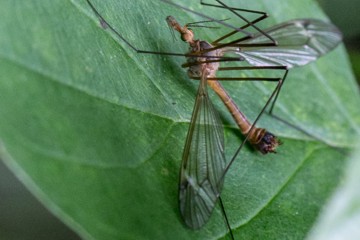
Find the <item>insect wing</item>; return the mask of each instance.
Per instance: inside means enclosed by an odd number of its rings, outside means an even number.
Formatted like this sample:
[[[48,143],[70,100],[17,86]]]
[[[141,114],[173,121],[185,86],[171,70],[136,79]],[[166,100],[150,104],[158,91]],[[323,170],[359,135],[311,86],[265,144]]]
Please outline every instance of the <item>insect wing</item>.
[[[258,66],[286,66],[290,68],[304,65],[315,60],[335,48],[342,41],[342,34],[334,25],[320,20],[312,19],[299,19],[286,22],[264,30],[268,34],[279,44],[277,46],[269,47],[245,47],[240,49],[237,53],[245,58],[251,65]],[[256,44],[269,42],[269,39],[261,33],[257,33],[253,38],[241,42],[241,44]]]
[[[222,188],[223,182],[222,177],[226,163],[224,152],[224,141],[223,130],[219,116],[208,96],[206,88],[206,80],[202,79],[200,83],[189,130],[184,150],[181,167],[179,191],[179,197],[180,211],[183,219],[187,226],[193,229],[198,229],[204,225],[209,219],[214,208]]]

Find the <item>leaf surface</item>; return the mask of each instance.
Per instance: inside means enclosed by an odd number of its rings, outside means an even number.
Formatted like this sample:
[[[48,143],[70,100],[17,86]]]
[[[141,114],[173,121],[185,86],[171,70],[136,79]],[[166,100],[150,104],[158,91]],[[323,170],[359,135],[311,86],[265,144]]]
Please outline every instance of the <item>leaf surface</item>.
[[[225,237],[226,229],[219,209],[215,211],[209,223],[197,232],[183,227],[178,210],[178,176],[181,157],[198,83],[188,80],[186,73],[180,66],[185,60],[180,57],[145,55],[137,54],[112,34],[102,28],[84,0],[35,2],[15,0],[1,0],[0,5],[0,81],[0,121],[1,157],[30,190],[53,212],[86,239],[220,239]],[[253,151],[249,145],[243,149],[225,179],[223,197],[236,238],[283,239],[290,235],[294,239],[303,239],[315,220],[320,209],[339,181],[347,149],[352,148],[359,131],[360,114],[358,90],[349,66],[347,56],[342,46],[314,63],[291,71],[275,111],[281,117],[310,132],[323,141],[315,140],[265,115],[259,124],[279,136],[284,143],[275,155],[264,156]],[[167,15],[173,15],[182,23],[200,20],[195,16],[157,1],[97,1],[93,3],[111,24],[139,49],[183,53],[188,49],[182,41],[173,41],[164,20]],[[313,1],[265,1],[244,1],[240,7],[266,11],[272,16],[258,26],[265,27],[291,19],[308,17],[327,19]],[[239,106],[251,120],[255,119],[274,86],[273,84],[232,82],[225,85]],[[232,120],[216,97],[211,96],[223,119],[225,131],[226,157],[230,158],[243,139]],[[198,1],[185,1],[180,3],[220,19],[228,18],[229,12],[207,7],[199,7]],[[229,30],[223,29],[216,30],[196,29],[200,38],[212,40]],[[235,16],[231,16],[230,24],[240,21]],[[238,1],[227,1],[230,6],[238,6]],[[339,147],[340,151],[331,148],[323,142]],[[242,76],[249,72],[233,73]]]

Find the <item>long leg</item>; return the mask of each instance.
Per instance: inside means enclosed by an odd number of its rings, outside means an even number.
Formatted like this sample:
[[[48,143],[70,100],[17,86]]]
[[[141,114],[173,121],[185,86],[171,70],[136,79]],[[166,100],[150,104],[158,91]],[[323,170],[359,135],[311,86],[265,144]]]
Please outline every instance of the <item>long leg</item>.
[[[225,209],[225,207],[220,196],[217,198],[219,198],[219,202],[222,214],[224,218],[225,223],[229,231],[231,239],[233,240],[236,238],[234,238],[232,230],[229,222],[228,219]]]
[[[221,56],[215,56],[201,55],[201,54],[212,51],[216,49],[223,48],[227,46],[234,46],[238,43],[244,40],[251,38],[253,35],[243,29],[234,27],[224,22],[194,11],[179,5],[167,0],[159,0],[161,1],[175,6],[184,10],[195,14],[210,20],[234,29],[233,33],[241,32],[245,34],[246,36],[242,38],[234,40],[229,43],[219,45],[201,52],[197,57],[201,57],[219,59],[225,58]],[[142,50],[137,48],[132,44],[124,37],[111,25],[102,16],[97,10],[90,0],[86,0],[88,4],[91,8],[100,21],[102,28],[109,28],[111,32],[112,32],[127,45],[132,49],[138,53],[149,54],[166,55],[188,57],[194,56],[190,54],[167,52],[157,51]],[[270,36],[254,25],[254,23],[259,21],[266,17],[265,15],[251,22],[236,12],[238,9],[229,7],[220,1],[215,0],[222,5],[222,8],[226,8],[242,19],[248,24],[243,27],[246,28],[251,26],[263,34],[267,37],[273,42],[269,43],[261,44],[256,45],[256,47],[265,46],[272,46],[277,44]],[[226,59],[242,60],[244,59],[231,57],[226,57]],[[226,35],[221,39],[224,39],[232,35],[232,34]],[[255,46],[254,44],[249,46]]]
[[[225,7],[222,5],[217,5],[209,3],[204,2],[206,1],[201,0],[200,3],[201,5],[220,8],[226,9],[230,9],[228,8],[238,11],[247,12],[252,13],[264,15],[267,15],[267,13],[260,11],[253,10],[240,8],[230,7]]]
[[[107,28],[108,28],[120,39],[127,45],[132,49],[138,53],[151,54],[171,55],[174,56],[185,56],[185,54],[179,53],[160,52],[154,51],[142,50],[137,48],[133,45],[124,37],[111,25],[105,20],[95,7],[90,0],[86,0],[88,4],[91,8],[100,21],[101,26],[106,29]]]
[[[262,13],[266,15],[261,16],[257,19],[252,22],[247,19],[243,16],[238,13],[237,11],[245,10],[246,11],[255,13],[256,11],[249,10],[243,9],[232,8],[228,6],[220,0],[215,0],[221,5],[211,5],[213,6],[222,8],[227,9],[244,21],[247,23],[247,24],[239,28],[243,30],[241,31],[235,30],[214,41],[215,45],[213,48],[210,48],[203,51],[200,53],[204,53],[212,51],[221,48],[234,46],[232,47],[262,47],[277,46],[277,43],[273,37],[256,26],[255,23],[260,21],[266,18],[267,17],[266,13]],[[248,32],[244,32],[245,27],[246,28],[248,27],[251,26],[267,38],[270,42],[261,43],[257,44],[241,44],[241,42],[245,40],[253,38],[253,34],[249,34]],[[246,36],[239,38],[227,43],[218,43],[218,41],[223,40],[237,33],[240,32],[245,33]],[[175,5],[179,7],[181,7],[181,6],[174,4]]]
[[[278,82],[278,81],[283,78],[271,77],[211,77],[207,78],[207,81],[261,81]],[[284,66],[247,66],[243,67],[219,67],[218,71],[240,70],[267,70],[265,69],[272,70],[286,70],[288,69]],[[182,67],[187,67],[192,66],[197,64],[183,64]],[[191,79],[198,80],[200,80],[200,77],[191,77]],[[215,62],[213,61],[205,61],[201,63]],[[272,102],[271,107],[274,106]],[[277,92],[276,97],[279,93]],[[218,62],[220,61],[215,61]],[[284,83],[284,78],[283,81]]]
[[[281,87],[277,93],[276,92],[276,96],[275,96],[273,101],[271,105],[269,110],[269,114],[272,115],[274,107],[279,95],[282,88],[282,85]],[[285,80],[284,78],[283,83],[284,85]]]
[[[268,113],[270,116],[278,121],[283,123],[296,130],[308,136],[325,144],[332,147],[337,148],[337,146],[334,146],[326,142],[322,139],[313,134],[298,126],[276,115],[273,112],[275,105],[283,85],[285,81],[285,78],[279,90],[274,98],[273,102],[272,102],[270,107]]]
[[[285,72],[283,76],[282,77],[282,83],[272,101],[270,107],[269,114],[272,115],[272,113],[274,106],[285,82],[288,69],[286,66],[246,66],[244,67],[221,67],[217,70],[221,71],[242,70],[284,70]],[[211,79],[213,78],[208,78],[208,80],[240,80],[265,81],[279,81],[280,79],[278,78],[255,78],[246,77],[242,78],[217,78]]]
[[[268,16],[269,15],[265,12],[247,9],[231,7],[225,7],[222,5],[218,5],[207,3],[202,0],[199,3],[205,6],[220,8],[240,12],[245,12],[250,13],[259,14],[260,16],[244,25],[239,28],[244,29],[245,29],[249,27],[249,26],[253,26],[254,24],[259,22],[267,18]],[[212,44],[218,44],[220,41],[225,39],[239,32],[237,31],[233,31],[212,42]]]
[[[220,4],[225,8],[226,8],[234,14],[240,18],[248,24],[250,25],[259,32],[269,39],[274,45],[274,46],[276,45],[276,41],[268,34],[259,28],[255,25],[253,24],[247,19],[238,13],[233,9],[226,5],[226,4],[219,0],[215,0]]]
[[[213,18],[204,14],[194,11],[186,7],[180,5],[168,0],[159,0],[166,3],[167,3],[183,10],[191,13],[201,17],[218,23],[229,28],[236,30],[237,32],[241,32],[249,36],[252,34],[240,28],[238,28],[226,23],[226,22],[219,20]]]
[[[276,41],[274,42],[256,43],[250,43],[248,44],[244,43],[242,44],[241,42],[252,38],[252,36],[247,36],[240,38],[227,43],[222,43],[214,46],[214,47],[203,50],[200,53],[202,54],[213,51],[219,49],[224,49],[227,47],[238,47],[236,48],[247,47],[249,48],[254,47],[273,47],[278,45]]]
[[[189,57],[195,56],[195,55],[180,53],[167,52],[157,51],[152,51],[139,49],[137,48],[132,44],[122,35],[103,17],[102,16],[95,7],[90,0],[86,0],[88,4],[94,13],[100,21],[101,26],[105,29],[109,28],[112,33],[114,34],[122,41],[137,53],[147,54],[164,55],[174,56]],[[196,57],[200,57],[218,59],[223,59],[227,61],[236,60],[234,61],[243,60],[241,57],[234,57],[212,56],[204,55],[198,54],[200,55],[196,55]],[[215,20],[213,21],[220,22],[222,22],[221,21],[213,19]],[[168,1],[161,0],[160,1],[166,2]]]
[[[266,103],[254,121],[250,128],[249,132],[250,132],[255,128],[257,123],[264,112],[271,102],[274,97],[281,87],[283,83],[283,82],[286,78],[288,73],[288,70],[286,70],[282,79],[280,80],[279,81],[276,87],[273,91]],[[250,135],[246,135],[245,139],[244,140],[236,151],[232,158],[229,162],[227,166],[224,171],[222,178],[223,179],[230,167],[235,160],[237,156],[245,144],[248,140]]]

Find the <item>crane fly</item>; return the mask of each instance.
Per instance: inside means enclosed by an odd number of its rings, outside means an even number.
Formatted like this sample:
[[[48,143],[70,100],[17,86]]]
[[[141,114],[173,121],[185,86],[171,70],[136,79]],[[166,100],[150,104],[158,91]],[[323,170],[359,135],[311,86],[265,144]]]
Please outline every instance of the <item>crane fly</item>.
[[[200,1],[203,5],[227,10],[244,21],[245,25],[237,27],[227,24],[225,20],[218,20],[174,3],[167,0],[160,0],[208,20],[182,25],[174,17],[168,16],[166,20],[170,28],[178,32],[182,40],[189,45],[189,53],[177,53],[143,50],[136,48],[122,35],[117,31],[103,18],[90,1],[86,0],[92,10],[98,18],[103,28],[108,28],[123,42],[138,53],[179,56],[186,57],[187,61],[181,66],[188,69],[188,75],[191,79],[200,80],[184,149],[180,171],[179,196],[179,203],[180,213],[185,224],[192,229],[199,229],[208,221],[218,200],[232,239],[234,239],[220,196],[224,180],[224,176],[246,142],[249,142],[252,146],[263,154],[274,153],[280,142],[277,137],[263,128],[256,127],[256,123],[269,105],[272,112],[279,94],[290,68],[304,65],[315,60],[334,49],[342,40],[342,36],[339,30],[330,23],[314,19],[301,19],[291,20],[263,30],[254,25],[268,17],[266,12],[230,7],[220,0],[214,0],[219,4],[211,4]],[[252,124],[241,111],[223,87],[219,81],[232,81],[268,81],[277,83],[269,98]],[[208,95],[207,86],[211,87],[220,98],[231,114],[245,138],[228,163],[225,158],[224,136],[223,129],[219,116]],[[211,22],[231,28],[231,32],[211,42],[196,39],[193,31],[190,27],[200,27],[207,22]],[[277,78],[263,77],[242,77],[230,78],[217,76],[217,72],[238,71],[243,70],[280,70],[284,72],[282,76]],[[247,66],[220,67],[221,62],[248,62]],[[252,22],[241,15],[242,11],[261,15]],[[238,34],[242,34],[242,36],[224,43],[223,41]],[[247,32],[249,27],[256,29],[255,33]]]

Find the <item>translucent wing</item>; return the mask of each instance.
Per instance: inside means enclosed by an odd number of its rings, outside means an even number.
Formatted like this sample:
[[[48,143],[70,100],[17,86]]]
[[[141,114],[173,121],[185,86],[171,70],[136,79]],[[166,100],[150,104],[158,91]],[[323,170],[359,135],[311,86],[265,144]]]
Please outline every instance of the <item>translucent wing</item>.
[[[312,19],[300,19],[288,21],[265,30],[263,30],[277,41],[278,46],[270,47],[246,47],[239,49],[236,53],[244,57],[246,61],[255,66],[286,66],[290,68],[292,67],[301,66],[313,61],[332,50],[341,42],[342,38],[341,32],[332,24],[320,20]],[[241,44],[266,43],[270,40],[261,33],[257,33],[253,38],[241,42]]]
[[[179,191],[179,197],[180,211],[185,223],[191,228],[197,229],[204,225],[209,219],[221,191],[223,183],[222,177],[226,163],[224,152],[224,142],[223,129],[218,114],[215,109],[208,96],[206,88],[206,79],[201,79],[195,104],[192,118],[184,150],[181,167]]]

